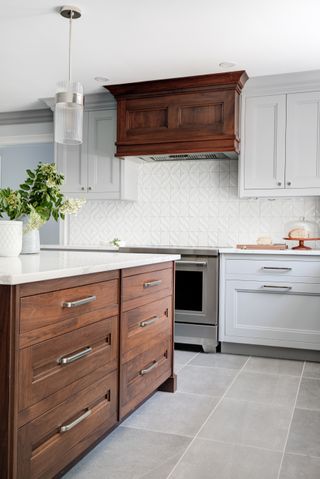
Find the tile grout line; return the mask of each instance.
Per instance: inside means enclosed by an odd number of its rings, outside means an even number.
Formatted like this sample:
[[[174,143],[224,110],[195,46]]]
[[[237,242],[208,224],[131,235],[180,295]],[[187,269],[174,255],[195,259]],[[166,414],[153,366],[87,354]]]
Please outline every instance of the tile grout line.
[[[280,463],[278,472],[277,479],[280,479],[280,476],[286,450],[287,445],[291,428],[295,411],[299,393],[304,371],[306,365],[306,361],[304,361],[303,367],[301,373],[299,382],[295,399],[293,407],[293,409],[290,421],[286,438],[284,445],[283,452]]]
[[[172,475],[185,456],[191,446],[198,437],[200,433],[220,404],[234,383],[241,373],[248,362],[250,358],[249,356],[248,358],[242,367],[235,376],[220,399],[215,406],[204,422],[200,427],[198,431],[181,456],[169,474],[166,479],[169,479]]]
[[[183,369],[194,359],[200,354],[201,354],[199,351],[198,353],[194,353],[196,354],[191,358],[184,364],[182,366],[178,371],[179,372]]]

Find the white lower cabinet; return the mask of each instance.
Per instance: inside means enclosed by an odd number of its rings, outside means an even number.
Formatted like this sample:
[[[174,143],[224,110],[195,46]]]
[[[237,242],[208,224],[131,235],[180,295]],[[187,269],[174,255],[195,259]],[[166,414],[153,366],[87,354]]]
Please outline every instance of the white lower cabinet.
[[[279,268],[278,273],[261,271],[261,258],[253,260],[247,259],[248,266],[247,271],[244,258],[238,259],[236,254],[221,259],[220,330],[220,341],[232,343],[237,343],[305,349],[320,350],[320,280],[314,276],[316,262],[320,273],[320,261],[308,261],[304,266],[310,265],[310,270],[313,275],[309,277],[304,267],[304,276],[291,276],[287,278],[283,276],[283,270],[286,266],[286,260],[278,257],[273,262],[274,266],[278,260]],[[239,261],[242,266],[242,273],[231,274],[227,271],[237,271],[238,268],[234,267]],[[251,276],[254,269],[260,272],[256,280]],[[291,269],[292,262],[288,262]],[[270,260],[270,254],[266,259]],[[256,262],[258,267],[253,266]]]
[[[115,157],[116,121],[116,110],[104,110],[84,112],[84,131],[83,144],[78,146],[56,144],[56,162],[58,170],[64,174],[65,178],[63,192],[69,196],[84,196],[88,199],[110,199],[137,200],[138,178],[138,159],[121,159]]]

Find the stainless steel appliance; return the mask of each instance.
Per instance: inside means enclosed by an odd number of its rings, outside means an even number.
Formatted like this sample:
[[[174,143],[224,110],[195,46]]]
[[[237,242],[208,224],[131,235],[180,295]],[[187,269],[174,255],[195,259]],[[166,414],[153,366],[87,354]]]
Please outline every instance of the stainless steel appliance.
[[[202,345],[204,352],[215,352],[218,344],[218,299],[219,293],[218,282],[219,274],[218,250],[214,248],[188,248],[165,246],[157,247],[147,246],[145,247],[126,247],[120,248],[120,252],[151,253],[164,253],[181,254],[181,259],[176,264],[175,307],[175,342],[180,343]]]

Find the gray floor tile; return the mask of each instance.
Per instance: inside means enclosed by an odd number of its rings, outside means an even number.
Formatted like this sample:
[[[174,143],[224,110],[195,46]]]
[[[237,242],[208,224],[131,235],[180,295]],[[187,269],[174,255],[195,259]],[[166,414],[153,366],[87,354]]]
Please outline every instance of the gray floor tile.
[[[238,371],[229,369],[210,368],[204,367],[187,365],[179,372],[178,389],[179,391],[214,396],[218,397],[223,395],[228,387],[231,383]]]
[[[175,350],[174,353],[174,360],[175,364],[179,364],[184,365],[188,362],[193,358],[197,356],[199,353],[191,351],[177,350]]]
[[[314,362],[306,362],[305,368],[303,373],[303,377],[318,378],[320,379],[320,363]]]
[[[294,414],[291,426],[286,451],[290,452],[320,457],[320,411],[316,411],[304,409],[300,409],[296,408]]]
[[[170,479],[267,479],[277,479],[278,470],[280,465],[281,457],[281,453],[242,446],[223,444],[218,442],[196,439],[178,465],[170,477]]]
[[[167,434],[142,430],[127,428],[121,426],[115,431],[84,458],[71,470],[63,477],[67,479],[137,479],[143,477],[150,477],[160,479],[164,479],[164,473],[167,474],[166,467],[170,461],[176,460],[183,453],[190,441],[189,438]]]
[[[218,398],[177,392],[173,394],[158,392],[144,404],[123,423],[124,426],[131,427],[136,427],[151,430],[183,435],[194,436],[198,431],[210,413],[218,402]]]
[[[257,357],[251,357],[245,366],[244,371],[256,372],[287,375],[300,376],[303,368],[303,362],[301,361],[288,360],[267,358]]]
[[[199,437],[230,443],[235,443],[280,451],[283,451],[285,444],[292,414],[291,408],[280,406],[227,399],[225,398],[218,406],[201,431]]]
[[[196,366],[216,367],[223,368],[236,369],[240,369],[244,365],[248,358],[247,356],[242,356],[238,355],[215,353],[217,354],[207,354],[201,353],[191,361],[189,365]]]
[[[320,458],[315,458],[301,455],[285,454],[283,463],[281,469],[279,479],[319,479],[320,475]]]
[[[297,408],[303,408],[316,409],[320,410],[320,379],[302,378],[297,403]]]
[[[232,385],[226,396],[228,397],[243,400],[259,402],[276,405],[281,405],[289,407],[293,407],[295,400],[299,384],[299,377],[246,372],[243,370]]]

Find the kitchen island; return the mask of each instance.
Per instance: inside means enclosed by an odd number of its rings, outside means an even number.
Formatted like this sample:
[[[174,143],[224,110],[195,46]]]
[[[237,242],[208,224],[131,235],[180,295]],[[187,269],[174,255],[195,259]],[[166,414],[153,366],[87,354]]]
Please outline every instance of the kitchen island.
[[[157,388],[174,393],[176,386],[176,378],[173,372],[173,314],[174,262],[180,256],[172,255],[45,251],[37,255],[23,255],[17,258],[0,258],[0,412],[0,461],[1,479],[50,478],[60,474],[115,427]]]

